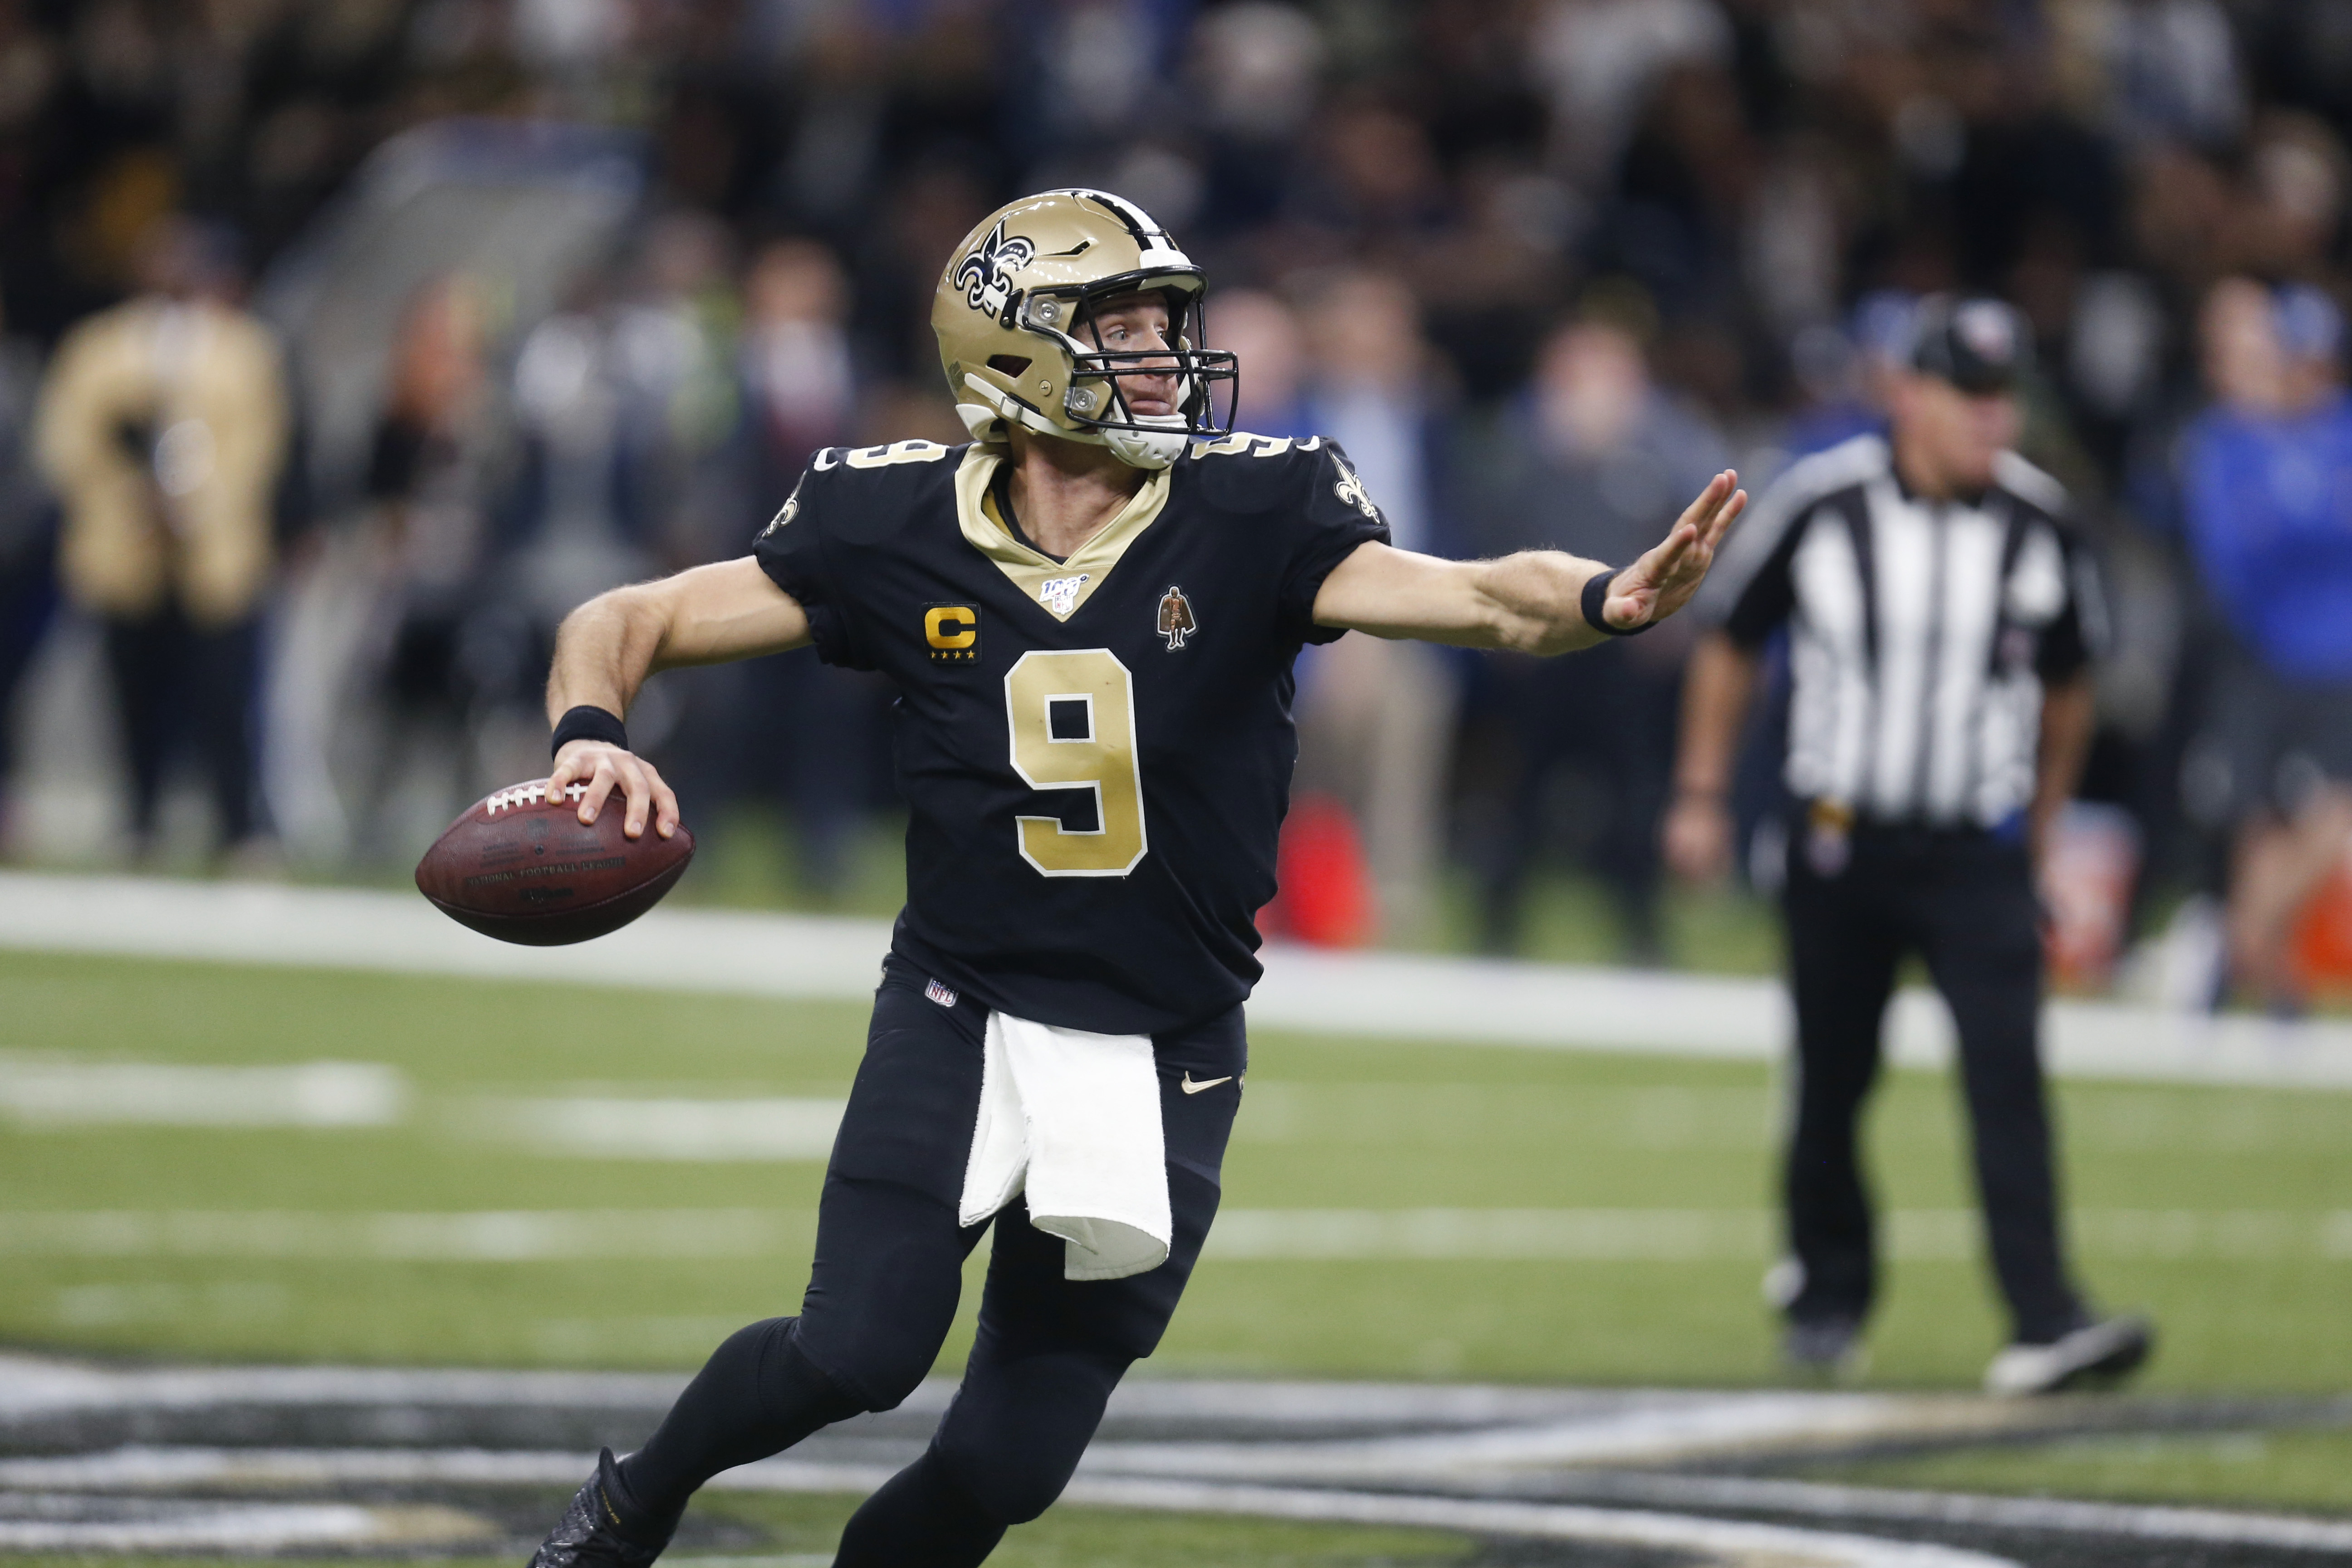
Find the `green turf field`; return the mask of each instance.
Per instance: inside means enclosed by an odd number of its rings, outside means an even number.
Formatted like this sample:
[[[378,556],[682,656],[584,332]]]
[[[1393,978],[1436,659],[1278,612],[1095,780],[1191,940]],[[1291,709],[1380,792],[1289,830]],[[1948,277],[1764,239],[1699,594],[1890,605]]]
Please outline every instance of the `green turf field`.
[[[20,1099],[0,1124],[0,1345],[212,1358],[688,1367],[738,1323],[792,1309],[803,1279],[817,1163],[613,1158],[539,1142],[516,1118],[523,1102],[841,1096],[857,1058],[860,1007],[252,968],[0,954],[0,1073],[106,1061],[226,1068],[336,1060],[385,1065],[408,1087],[404,1113],[381,1127],[243,1130],[45,1119]],[[1227,1172],[1228,1236],[1303,1211],[1507,1210],[1601,1217],[1591,1257],[1297,1258],[1277,1245],[1206,1259],[1153,1371],[1724,1385],[1772,1380],[1770,1325],[1756,1289],[1767,1252],[1773,1084],[1752,1065],[1262,1036]],[[2087,1272],[2106,1300],[2149,1306],[2167,1336],[2149,1389],[2335,1392],[2352,1360],[2352,1096],[2073,1084],[2061,1096]],[[1873,1384],[1970,1387],[1999,1334],[1978,1270],[1948,1085],[1895,1074],[1871,1128],[1882,1196],[1898,1216]],[[2343,1431],[2085,1439],[1866,1461],[1806,1473],[1885,1484],[2343,1509],[2352,1450]],[[1343,1568],[1465,1562],[1476,1543],[1440,1532],[1060,1510],[1014,1532],[994,1561],[1026,1568],[1159,1568],[1212,1561]],[[698,1510],[707,1538],[675,1554],[780,1568],[822,1563],[850,1499],[723,1494]],[[531,1258],[500,1226],[569,1215],[612,1255]],[[456,1257],[435,1216],[488,1215],[485,1252]],[[30,1568],[99,1559],[20,1558]]]
[[[309,972],[0,955],[0,1050],[60,1058],[226,1066],[331,1059],[389,1064],[412,1088],[405,1118],[383,1128],[252,1130],[18,1121],[0,1132],[0,1338],[20,1344],[215,1357],[686,1367],[737,1322],[792,1310],[803,1283],[819,1164],[606,1158],[526,1145],[516,1102],[534,1098],[837,1096],[845,1090],[862,1033],[858,1007]],[[1363,1257],[1210,1256],[1152,1371],[1718,1384],[1771,1381],[1770,1325],[1757,1291],[1766,1252],[1773,1094],[1765,1069],[1738,1064],[1264,1036],[1226,1175],[1229,1211],[1602,1210],[1599,1251],[1528,1258]],[[2352,1361],[2352,1095],[2074,1084],[2061,1090],[2074,1204],[2083,1213],[2084,1270],[2104,1300],[2152,1309],[2167,1336],[2149,1389],[2336,1390]],[[1885,1386],[1971,1387],[2000,1333],[1979,1276],[1949,1085],[1933,1077],[1895,1074],[1871,1128],[1881,1194],[1898,1219],[1871,1381]],[[401,1216],[477,1211],[566,1214],[606,1240],[605,1256],[480,1258],[404,1244]],[[233,1222],[256,1210],[298,1218],[276,1250]]]

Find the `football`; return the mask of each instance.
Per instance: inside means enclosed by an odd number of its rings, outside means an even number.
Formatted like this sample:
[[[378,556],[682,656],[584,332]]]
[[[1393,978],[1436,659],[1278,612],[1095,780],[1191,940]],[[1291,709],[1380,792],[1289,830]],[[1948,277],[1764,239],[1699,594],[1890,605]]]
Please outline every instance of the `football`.
[[[657,902],[678,880],[694,853],[694,838],[682,824],[665,840],[649,826],[635,841],[624,837],[625,802],[616,790],[593,826],[579,823],[576,805],[586,786],[575,782],[551,801],[543,778],[498,790],[467,810],[446,830],[417,864],[415,880],[420,891],[443,912],[477,931],[502,941],[529,945],[559,945],[588,941],[626,925]]]

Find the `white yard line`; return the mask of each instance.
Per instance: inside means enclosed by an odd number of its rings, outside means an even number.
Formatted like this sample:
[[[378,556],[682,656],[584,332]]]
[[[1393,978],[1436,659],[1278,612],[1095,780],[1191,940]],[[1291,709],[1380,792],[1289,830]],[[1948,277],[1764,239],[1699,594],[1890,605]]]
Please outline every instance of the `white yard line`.
[[[847,1102],[838,1099],[794,1098],[685,1099],[650,1094],[643,1098],[570,1096],[513,1100],[484,1099],[465,1106],[455,1120],[478,1137],[550,1155],[692,1163],[821,1162],[828,1159]]]
[[[30,1499],[36,1517],[0,1517],[0,1551],[88,1553],[137,1553],[189,1551],[263,1553],[306,1548],[375,1549],[425,1545],[486,1544],[498,1539],[499,1530],[486,1521],[437,1506],[368,1507],[334,1503],[255,1503],[190,1501],[158,1504],[138,1518],[74,1517],[77,1498],[47,1496]]]
[[[0,948],[446,975],[858,1001],[869,998],[890,936],[887,922],[666,908],[606,938],[576,946],[536,948],[500,943],[457,926],[415,895],[381,890],[131,878],[0,873]]]
[[[688,1381],[684,1374],[302,1366],[127,1366],[0,1353],[0,1416],[23,1418],[51,1414],[141,1409],[195,1409],[237,1405],[481,1406],[538,1405],[562,1409],[637,1407],[664,1410]],[[943,1409],[949,1388],[927,1384],[915,1399],[932,1396]]]
[[[804,1250],[814,1237],[814,1212],[749,1209],[434,1212],[430,1213],[301,1211],[110,1211],[0,1213],[0,1256],[170,1257],[509,1263],[645,1258],[756,1258]]]
[[[1222,1210],[1209,1237],[1204,1255],[1222,1261],[1391,1260],[1434,1259],[1688,1262],[1764,1258],[1774,1243],[1779,1217],[1769,1211],[1725,1209],[1415,1209]],[[2269,1260],[2293,1258],[2352,1261],[2352,1211],[2228,1211],[2087,1209],[2068,1215],[2074,1246],[2084,1257],[2136,1260]],[[1968,1261],[1982,1256],[1981,1219],[1974,1210],[1906,1210],[1885,1215],[1887,1255],[1905,1260]]]
[[[803,1254],[814,1236],[816,1215],[807,1210],[715,1208],[435,1212],[246,1210],[0,1211],[0,1257],[176,1258],[516,1264],[646,1258],[755,1259]],[[1749,1209],[1234,1209],[1220,1214],[1204,1255],[1226,1263],[1344,1261],[1756,1262],[1768,1258],[1776,1224],[1768,1211]],[[2352,1261],[2352,1211],[2090,1210],[2070,1215],[2077,1250],[2088,1258],[2143,1261]],[[1972,1210],[1896,1210],[1887,1216],[1887,1253],[1901,1260],[1966,1262],[1980,1256],[1980,1219]]]
[[[280,1067],[191,1065],[128,1061],[97,1061],[0,1049],[0,1120],[35,1128],[131,1124],[250,1129],[277,1127],[341,1128],[386,1126],[403,1120],[411,1096],[404,1074],[383,1064],[323,1061]]]
[[[377,1533],[377,1521],[368,1509],[340,1504],[188,1505],[153,1518],[134,1520],[0,1519],[0,1548],[20,1552],[139,1552],[182,1550],[274,1552],[299,1546],[354,1546],[370,1542]]]
[[[596,1465],[596,1455],[549,1450],[492,1450],[478,1448],[240,1448],[134,1446],[94,1454],[0,1459],[0,1488],[23,1490],[134,1494],[187,1489],[297,1489],[366,1485],[405,1486],[577,1486]]]
[[[666,908],[606,938],[575,947],[541,949],[503,945],[456,926],[414,895],[376,890],[0,873],[0,948],[456,975],[854,1002],[868,997],[890,933],[885,921]],[[1783,1050],[1789,1031],[1786,994],[1778,982],[1383,952],[1341,953],[1275,946],[1249,1012],[1255,1027],[1427,1041],[1767,1059]],[[2060,1075],[2097,1079],[2352,1089],[2352,1023],[2201,1016],[2109,1003],[2057,1001],[2048,1008],[2049,1061]],[[1949,1016],[1930,993],[1906,991],[1894,1006],[1888,1035],[1897,1062],[1932,1066],[1949,1059]]]

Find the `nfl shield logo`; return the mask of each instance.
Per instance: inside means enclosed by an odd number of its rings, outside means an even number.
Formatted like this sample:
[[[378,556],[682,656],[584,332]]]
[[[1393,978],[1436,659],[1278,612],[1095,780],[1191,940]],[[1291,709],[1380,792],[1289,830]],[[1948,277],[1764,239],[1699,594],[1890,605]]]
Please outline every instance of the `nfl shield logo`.
[[[935,978],[930,978],[924,992],[928,999],[941,1006],[951,1008],[958,1005],[959,994]]]
[[[1040,587],[1040,601],[1057,619],[1066,619],[1075,610],[1078,592],[1089,579],[1089,574],[1079,574],[1046,579]]]

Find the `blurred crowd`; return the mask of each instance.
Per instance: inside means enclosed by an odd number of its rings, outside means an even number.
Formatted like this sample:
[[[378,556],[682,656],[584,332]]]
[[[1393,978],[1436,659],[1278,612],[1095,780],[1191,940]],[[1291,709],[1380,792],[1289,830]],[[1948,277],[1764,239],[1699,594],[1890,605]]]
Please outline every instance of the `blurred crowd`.
[[[1339,438],[1404,545],[1465,556],[1546,544],[1626,561],[1727,461],[1758,487],[1789,460],[1880,422],[1876,380],[1920,296],[1965,288],[2012,300],[2038,336],[2024,451],[2068,485],[2105,570],[2116,633],[2100,679],[2100,734],[2068,864],[2114,895],[2090,903],[2089,977],[2192,896],[2180,940],[2221,942],[2216,906],[2256,820],[2296,820],[2318,782],[2233,779],[2207,689],[2232,658],[2316,681],[2352,681],[2342,575],[2324,570],[2281,612],[2271,552],[2352,550],[2352,417],[2342,391],[2352,10],[2330,0],[0,0],[0,699],[74,626],[103,662],[136,847],[176,777],[200,779],[229,853],[394,863],[463,801],[544,757],[535,690],[555,617],[610,583],[740,552],[819,446],[961,434],[940,391],[927,307],[940,265],[977,216],[1026,189],[1097,184],[1146,206],[1209,268],[1211,340],[1241,353],[1241,427]],[[1662,956],[1659,842],[1685,634],[1665,632],[1553,664],[1347,638],[1303,664],[1297,864],[1361,868],[1362,899],[1292,900],[1273,918],[1327,940],[1425,936],[1449,870],[1468,883],[1480,946],[1517,948],[1538,872],[1581,866],[1606,886],[1629,958]],[[448,125],[600,127],[635,161],[636,195],[541,311],[496,271],[455,265],[403,291],[373,357],[293,332],[282,308],[385,149]],[[706,817],[746,799],[786,806],[809,887],[835,889],[888,793],[886,691],[799,655],[658,681],[631,728]],[[1740,795],[1755,880],[1772,880],[1774,782],[1759,764]],[[357,386],[369,408],[357,457],[334,459],[316,411]],[[2334,821],[2289,852],[2331,864],[2352,821]]]

